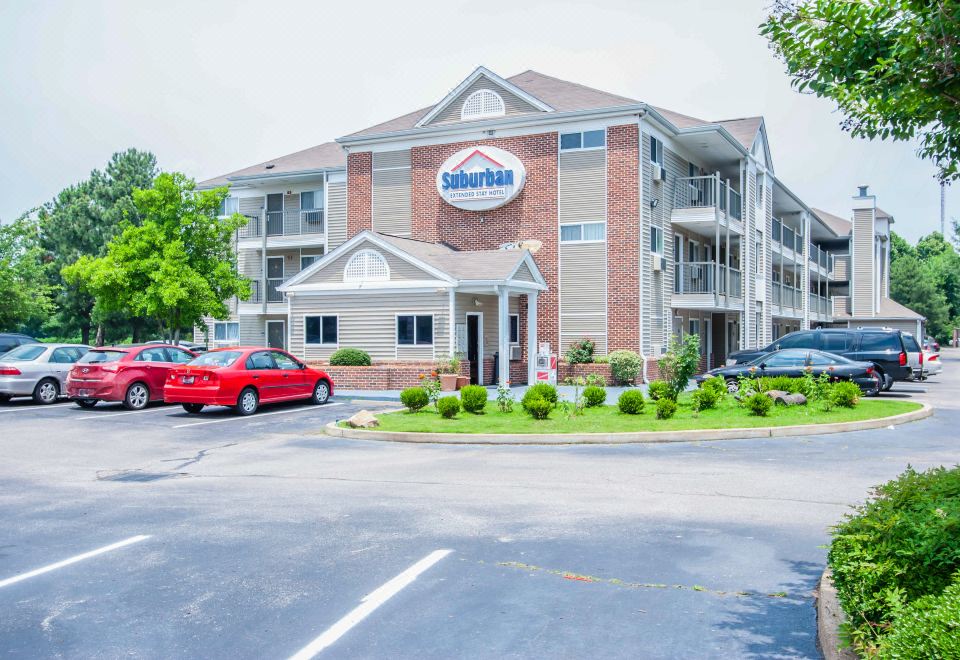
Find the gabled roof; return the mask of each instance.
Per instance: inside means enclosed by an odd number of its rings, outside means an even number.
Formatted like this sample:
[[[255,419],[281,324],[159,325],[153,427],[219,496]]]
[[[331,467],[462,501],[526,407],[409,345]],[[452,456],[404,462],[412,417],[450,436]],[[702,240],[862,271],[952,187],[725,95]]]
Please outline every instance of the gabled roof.
[[[880,299],[880,304],[876,317],[884,319],[886,318],[895,319],[926,319],[922,315],[895,301],[893,299],[884,297]]]
[[[820,219],[823,224],[839,237],[846,237],[850,236],[852,228],[852,222],[846,219],[816,208],[812,208],[813,213]]]
[[[758,116],[756,117],[750,117],[717,121],[716,124],[725,128],[745,149],[749,150],[752,148],[758,132],[763,124],[763,118]]]
[[[346,155],[342,147],[337,142],[327,142],[304,150],[270,160],[210,179],[197,183],[198,187],[205,188],[221,186],[247,179],[272,177],[284,175],[307,174],[330,169],[342,169],[346,167]]]

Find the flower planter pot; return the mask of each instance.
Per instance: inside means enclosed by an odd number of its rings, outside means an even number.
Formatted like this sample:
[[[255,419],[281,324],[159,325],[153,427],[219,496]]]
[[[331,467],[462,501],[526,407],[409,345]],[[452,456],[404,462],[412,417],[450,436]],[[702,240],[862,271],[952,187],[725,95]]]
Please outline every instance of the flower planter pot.
[[[442,374],[439,376],[441,384],[441,391],[447,392],[456,390],[457,384],[457,374]]]
[[[469,380],[470,382],[469,376],[457,376],[456,381],[456,389],[459,390],[469,385]]]

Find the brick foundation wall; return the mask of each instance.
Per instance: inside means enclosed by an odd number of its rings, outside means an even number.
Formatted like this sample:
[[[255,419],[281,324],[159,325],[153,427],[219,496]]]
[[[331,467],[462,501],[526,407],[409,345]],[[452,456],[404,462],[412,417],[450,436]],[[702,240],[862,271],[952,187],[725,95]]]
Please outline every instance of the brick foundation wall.
[[[571,364],[561,362],[558,366],[558,385],[564,385],[567,378],[579,376],[598,375],[603,377],[606,385],[614,385],[610,365],[601,363]]]
[[[347,240],[364,230],[372,229],[372,152],[366,152],[348,153],[347,160],[348,192],[347,199]]]
[[[430,375],[435,368],[434,362],[400,362],[376,363],[368,367],[358,366],[331,366],[328,362],[308,361],[310,366],[323,370],[330,376],[334,383],[334,389],[363,390],[394,390],[421,385],[420,375]],[[511,385],[525,385],[527,378],[527,365],[525,361],[510,361]],[[493,358],[484,359],[484,373],[485,383],[490,384],[494,383]],[[459,372],[461,376],[470,376],[470,362],[462,359]]]
[[[640,290],[639,251],[641,247],[639,208],[639,130],[637,125],[610,126],[607,131],[607,339],[609,351],[624,349],[640,351]]]

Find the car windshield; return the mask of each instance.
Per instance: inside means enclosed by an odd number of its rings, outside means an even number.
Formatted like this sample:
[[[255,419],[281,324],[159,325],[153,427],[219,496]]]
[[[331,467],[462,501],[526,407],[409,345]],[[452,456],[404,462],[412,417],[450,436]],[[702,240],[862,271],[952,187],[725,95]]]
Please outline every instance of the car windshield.
[[[78,360],[79,364],[103,363],[119,361],[127,353],[124,351],[108,350],[91,350]]]
[[[795,349],[793,350],[783,350],[771,352],[759,357],[748,364],[752,366],[759,366],[763,364],[770,366],[785,366],[789,364],[794,364],[803,365],[811,351],[803,349]]]
[[[915,338],[911,335],[904,334],[903,336],[905,347],[908,352],[920,352],[920,348]]]
[[[205,354],[189,362],[189,366],[201,366],[224,367],[232,365],[242,354],[240,351],[218,351]]]
[[[42,345],[32,344],[28,344],[17,347],[4,354],[1,358],[5,361],[13,360],[18,361],[32,361],[38,358],[46,351],[47,347]]]

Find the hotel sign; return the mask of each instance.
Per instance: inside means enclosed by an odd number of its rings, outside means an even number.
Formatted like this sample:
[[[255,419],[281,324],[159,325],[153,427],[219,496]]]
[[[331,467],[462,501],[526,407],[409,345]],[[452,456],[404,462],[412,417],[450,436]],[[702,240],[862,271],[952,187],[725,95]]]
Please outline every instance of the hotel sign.
[[[524,187],[526,175],[522,162],[510,152],[492,146],[479,146],[461,150],[449,157],[442,165],[438,172],[436,181],[439,194],[448,203],[458,208],[474,211],[484,211],[504,206],[515,198]]]

